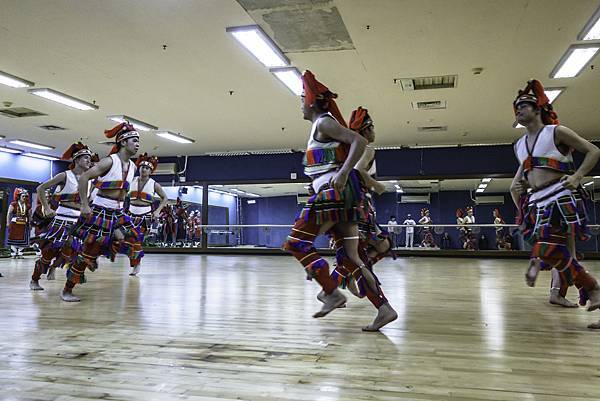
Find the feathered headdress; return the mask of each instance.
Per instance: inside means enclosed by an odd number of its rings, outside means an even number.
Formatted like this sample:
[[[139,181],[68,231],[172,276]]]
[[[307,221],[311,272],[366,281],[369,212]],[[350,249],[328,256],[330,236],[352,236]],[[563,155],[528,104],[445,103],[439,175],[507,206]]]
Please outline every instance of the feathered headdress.
[[[459,208],[460,209],[457,209],[455,213],[457,218],[461,218],[465,215],[464,214],[463,210]]]
[[[472,212],[473,212],[473,207],[469,206],[470,207],[466,207],[466,211],[467,213]]]
[[[110,139],[115,137],[115,145],[111,150],[110,154],[116,153],[118,150],[117,144],[121,141],[134,137],[138,137],[139,139],[139,134],[132,125],[126,122],[123,122],[113,128],[109,130],[104,131],[105,136]]]
[[[145,165],[151,168],[152,172],[156,169],[158,162],[158,158],[154,156],[149,156],[146,152],[138,157],[136,161],[136,165],[138,168],[142,165]]]
[[[427,208],[422,208],[421,211],[421,216],[424,216],[429,213],[429,209]]]
[[[359,133],[374,123],[368,113],[368,110],[361,107],[359,107],[352,112],[349,122],[349,128]]]
[[[94,163],[98,163],[100,161],[100,157],[99,157],[98,153],[93,153],[91,157],[91,162]]]
[[[500,219],[501,220],[501,224],[504,224],[504,221],[500,211],[498,208],[495,208],[494,211],[496,213],[496,217]]]
[[[69,166],[70,169],[74,168],[74,163],[75,159],[81,156],[86,155],[92,156],[92,153],[88,146],[80,142],[72,144],[62,155],[61,159],[67,161],[71,161],[71,164]]]
[[[18,187],[14,189],[13,196],[13,202],[18,202],[19,199],[22,194],[25,194],[27,197],[27,203],[29,206],[29,194],[27,190],[23,188]]]
[[[545,93],[544,88],[540,81],[533,79],[528,81],[527,85],[523,90],[519,90],[518,94],[513,103],[513,108],[516,114],[517,106],[521,103],[530,103],[541,109],[541,114],[542,122],[547,125],[556,125],[560,124],[558,117]]]
[[[312,72],[307,69],[302,76],[302,79],[304,91],[304,104],[309,107],[313,105],[318,100],[322,100],[322,106],[334,116],[335,118],[342,126],[347,127],[347,125],[334,99],[335,99],[339,96],[335,93],[331,92],[328,88],[317,80]]]

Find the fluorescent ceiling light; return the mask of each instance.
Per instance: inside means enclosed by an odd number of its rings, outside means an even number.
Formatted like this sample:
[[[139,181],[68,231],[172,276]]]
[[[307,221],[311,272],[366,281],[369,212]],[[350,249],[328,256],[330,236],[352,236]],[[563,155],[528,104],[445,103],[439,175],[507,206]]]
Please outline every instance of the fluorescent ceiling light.
[[[396,189],[401,189],[400,185],[396,184],[394,185]]]
[[[107,117],[108,119],[119,123],[127,122],[133,126],[136,130],[143,131],[157,130],[159,128],[152,125],[136,119],[125,115],[111,115]]]
[[[548,98],[550,103],[553,103],[559,96],[564,90],[566,88],[545,88],[544,92]]]
[[[525,128],[525,127],[516,121],[513,124],[513,128],[519,129],[520,128]]]
[[[274,68],[270,69],[270,72],[289,89],[294,95],[298,96],[302,95],[303,87],[301,75],[298,69],[294,67],[289,67],[285,68]]]
[[[480,181],[482,181],[482,183],[487,183],[491,182],[492,178],[484,178]]]
[[[476,193],[482,193],[486,190],[484,189],[478,189],[477,188]]]
[[[38,149],[45,150],[51,150],[56,148],[52,146],[51,146],[23,140],[19,140],[18,139],[14,140],[10,140],[9,142],[17,145]]]
[[[9,147],[0,146],[0,152],[15,154],[19,154],[23,152],[22,151],[17,149],[7,148]]]
[[[28,90],[28,92],[34,95],[42,97],[46,99],[51,100],[76,109],[85,111],[90,110],[95,110],[100,108],[94,104],[84,101],[62,93],[48,88],[37,88]]]
[[[260,61],[266,67],[283,67],[289,65],[289,60],[264,31],[258,25],[251,25],[247,26],[233,27],[226,28],[226,32],[228,32]]]
[[[600,6],[595,12],[587,23],[582,30],[578,36],[578,40],[585,40],[583,41],[592,40],[600,40]]]
[[[593,176],[593,179],[600,179],[600,176]]]
[[[398,193],[403,193],[404,192],[403,189],[399,188],[397,188],[396,191]]]
[[[593,181],[591,181],[589,182],[582,185],[584,186],[588,186],[593,184]]]
[[[25,152],[27,153],[23,153],[22,156],[32,157],[35,158],[53,161],[59,160],[59,158],[47,155],[37,153],[29,152]]]
[[[252,193],[247,192],[246,195],[248,195],[254,197],[260,197],[260,195]]]
[[[578,76],[581,71],[596,54],[600,47],[600,45],[572,45],[561,58],[559,62],[552,71],[549,78],[569,78]]]
[[[190,144],[195,142],[194,140],[183,136],[181,134],[175,133],[168,131],[160,131],[162,132],[158,132],[155,134],[161,137],[175,142],[187,144]]]
[[[30,87],[35,86],[33,82],[23,79],[7,73],[0,71],[0,84],[6,85],[10,87],[17,88]]]
[[[487,188],[488,184],[483,184],[483,183],[479,185],[478,188],[479,189],[483,189]]]

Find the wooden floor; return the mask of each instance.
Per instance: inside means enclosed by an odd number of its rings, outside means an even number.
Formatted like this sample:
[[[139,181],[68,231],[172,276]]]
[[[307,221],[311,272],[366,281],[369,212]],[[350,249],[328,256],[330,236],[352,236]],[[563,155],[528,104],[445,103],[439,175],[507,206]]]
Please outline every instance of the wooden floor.
[[[370,321],[375,312],[367,301],[349,298],[348,307],[316,321],[310,315],[319,308],[316,283],[305,281],[302,270],[292,258],[283,256],[146,255],[139,278],[128,278],[125,260],[119,259],[113,265],[102,259],[100,270],[88,275],[89,282],[75,289],[84,301],[71,305],[58,300],[63,274],[55,282],[40,281],[47,291],[32,293],[27,287],[33,259],[0,261],[0,330],[0,400],[334,400],[600,400],[600,333],[586,329],[585,325],[600,318],[600,313],[563,309],[546,304],[549,275],[543,273],[536,289],[526,288],[522,279],[526,261],[428,258],[409,258],[383,261],[376,267],[387,294],[401,317],[380,333],[362,333],[360,327]],[[600,274],[600,262],[587,262],[587,267]],[[576,301],[576,291],[570,290],[569,298]]]

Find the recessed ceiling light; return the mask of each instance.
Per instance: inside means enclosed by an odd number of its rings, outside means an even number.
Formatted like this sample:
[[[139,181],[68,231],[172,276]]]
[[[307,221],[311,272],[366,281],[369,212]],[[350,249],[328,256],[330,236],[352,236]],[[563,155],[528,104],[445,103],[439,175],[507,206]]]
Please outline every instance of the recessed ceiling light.
[[[34,95],[42,97],[46,99],[51,100],[76,109],[85,111],[90,110],[95,110],[99,108],[97,105],[81,100],[76,98],[48,88],[37,88],[28,90],[28,92]]]
[[[488,184],[483,184],[483,183],[479,185],[478,189],[483,189],[487,188]]]
[[[169,140],[180,143],[189,144],[194,143],[195,141],[180,134],[171,132],[169,131],[161,131],[156,133],[156,135]]]
[[[480,181],[482,181],[482,183],[488,183],[492,181],[492,178],[484,178]]]
[[[578,76],[579,74],[588,63],[596,54],[600,48],[600,45],[589,45],[572,45],[565,53],[550,74],[550,78],[569,78]]]
[[[484,189],[478,189],[477,188],[476,193],[482,193],[486,190]]]
[[[120,123],[127,122],[133,126],[136,130],[143,131],[157,130],[159,128],[152,125],[131,117],[124,115],[111,115],[106,117],[112,121]]]
[[[32,82],[4,72],[0,71],[0,84],[6,85],[10,87],[16,88],[31,87],[35,84]]]
[[[578,40],[585,40],[583,41],[592,40],[600,40],[600,6],[595,12],[590,19],[586,24],[578,36]]]
[[[50,150],[55,149],[55,147],[48,145],[41,144],[24,140],[21,140],[17,139],[15,140],[11,140],[8,142],[18,145],[37,149],[46,150]]]
[[[229,33],[251,53],[266,67],[283,67],[289,65],[289,60],[264,31],[257,25],[251,25],[247,26],[231,27],[225,29]]]
[[[0,152],[15,154],[17,154],[24,153],[21,150],[9,148],[8,147],[0,146]]]
[[[301,75],[298,69],[294,67],[286,67],[284,68],[271,68],[270,72],[289,89],[294,95],[298,96],[302,95],[303,87]]]
[[[32,157],[35,158],[53,161],[59,160],[59,158],[52,156],[37,153],[29,152],[25,152],[27,153],[22,153],[22,156]]]

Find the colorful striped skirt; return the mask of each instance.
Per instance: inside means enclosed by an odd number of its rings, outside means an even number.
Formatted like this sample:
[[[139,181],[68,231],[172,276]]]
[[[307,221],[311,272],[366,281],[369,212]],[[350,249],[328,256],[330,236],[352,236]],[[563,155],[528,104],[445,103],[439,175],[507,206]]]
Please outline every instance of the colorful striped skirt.
[[[366,197],[365,203],[366,207],[365,219],[360,221],[358,225],[359,229],[359,233],[363,241],[380,241],[390,237],[388,231],[379,225],[376,220],[376,212],[373,203],[372,196],[364,188]]]
[[[308,222],[313,217],[317,225],[322,225],[328,222],[357,222],[367,220],[367,208],[364,187],[360,174],[354,169],[349,175],[345,188],[340,192],[333,188],[328,184],[323,185],[318,193],[311,196],[296,218],[296,220],[301,219]]]

